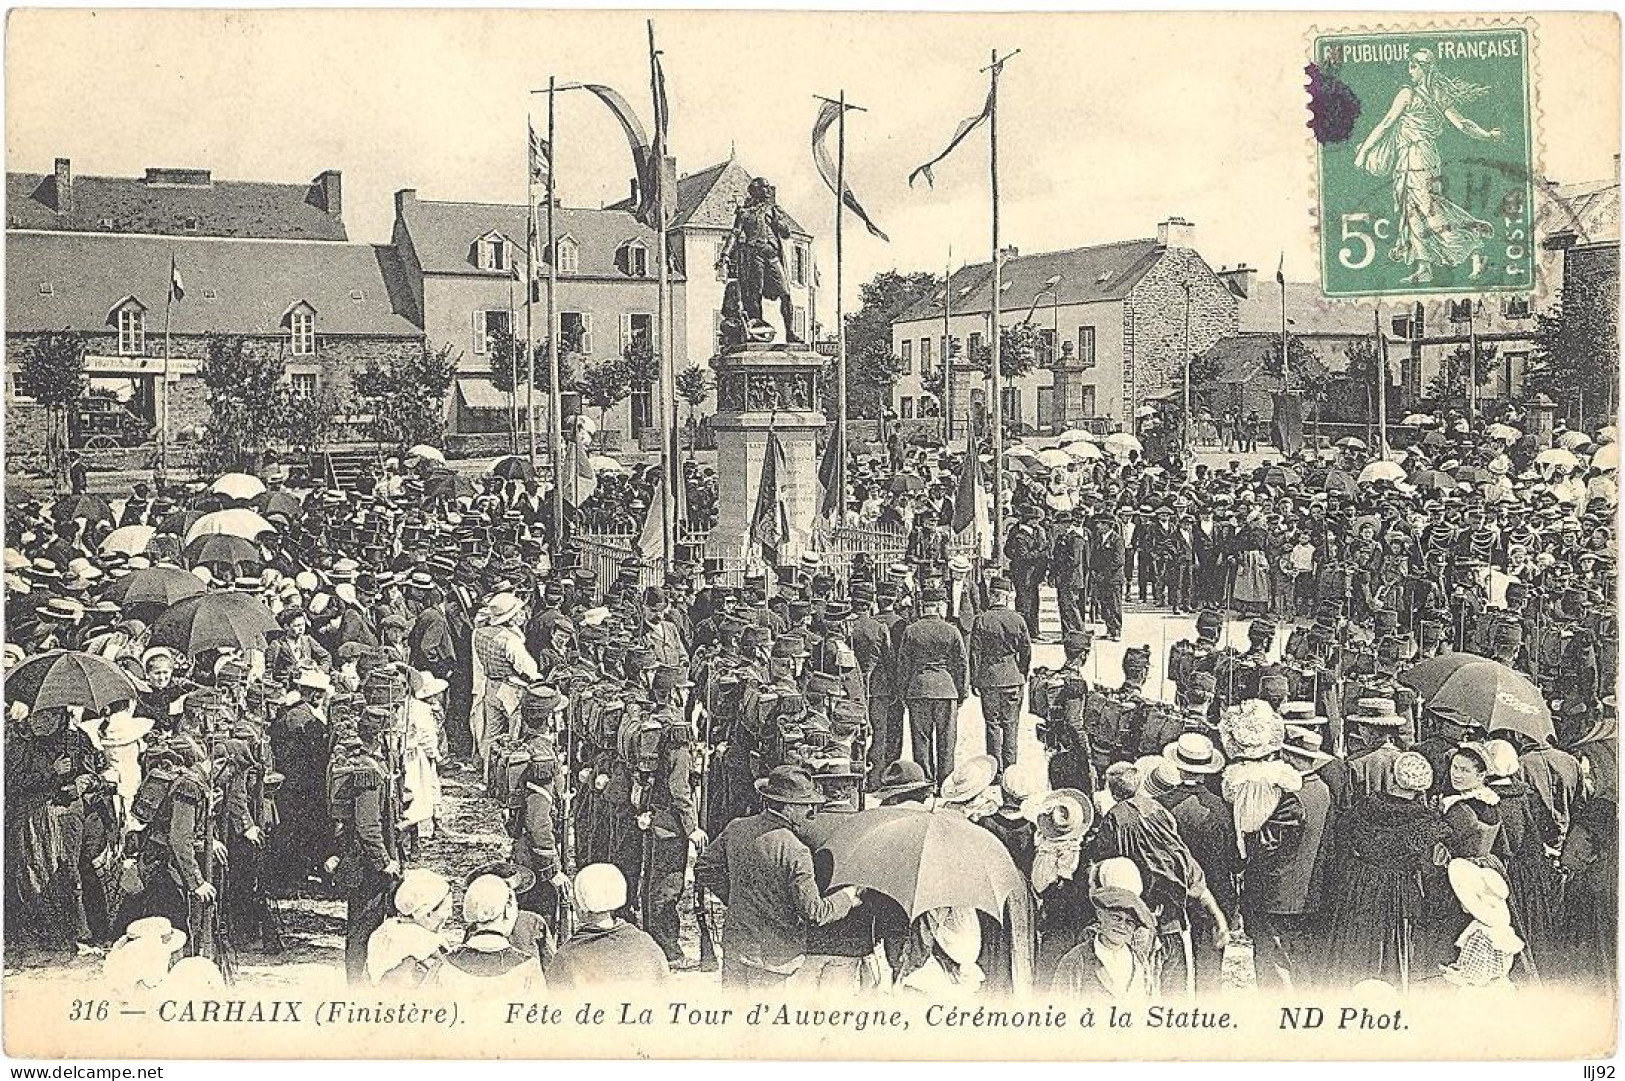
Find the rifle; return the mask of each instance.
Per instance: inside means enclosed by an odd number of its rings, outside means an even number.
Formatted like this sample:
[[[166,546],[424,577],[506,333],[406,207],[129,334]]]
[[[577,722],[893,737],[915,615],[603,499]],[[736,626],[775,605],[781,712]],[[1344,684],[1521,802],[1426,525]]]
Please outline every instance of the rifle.
[[[228,885],[225,861],[215,859],[215,846],[222,834],[219,821],[225,807],[224,791],[218,771],[204,776],[203,841],[200,869],[204,881],[215,888],[215,898],[206,901],[191,897],[188,902],[199,955],[214,962],[227,982],[232,982],[235,974],[230,945],[222,927],[221,908],[225,900]],[[218,761],[222,750],[221,746],[222,732],[207,733],[211,759]]]

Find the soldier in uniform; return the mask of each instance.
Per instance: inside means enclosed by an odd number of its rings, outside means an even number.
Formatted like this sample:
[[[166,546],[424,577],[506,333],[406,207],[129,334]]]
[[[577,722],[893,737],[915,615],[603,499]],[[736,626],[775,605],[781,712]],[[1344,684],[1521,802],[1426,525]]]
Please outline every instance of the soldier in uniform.
[[[1044,580],[1049,564],[1049,538],[1043,527],[1041,509],[1027,503],[1019,509],[1019,521],[1006,538],[1005,553],[1009,562],[1011,582],[1014,590],[1016,609],[1027,625],[1030,638],[1037,640],[1040,635],[1039,612],[1040,587]]]
[[[1175,687],[1175,703],[1182,706],[1189,703],[1191,679],[1198,671],[1211,671],[1215,662],[1223,624],[1220,615],[1212,610],[1206,609],[1198,614],[1196,622],[1196,640],[1179,640],[1170,648],[1167,664],[1168,677]]]
[[[969,642],[970,681],[981,702],[985,726],[987,753],[999,763],[1001,771],[1016,763],[1018,749],[1018,733],[1023,695],[1031,663],[1031,644],[1026,622],[1010,606],[1014,591],[1008,579],[996,578],[990,585],[991,609],[977,614],[972,624]]]
[[[1052,673],[1039,668],[1034,671],[1035,694],[1041,699],[1043,723],[1041,738],[1051,753],[1048,765],[1048,776],[1051,789],[1073,788],[1088,792],[1095,790],[1094,754],[1087,721],[1092,699],[1098,695],[1086,676],[1086,667],[1092,647],[1092,638],[1087,630],[1064,633],[1062,643],[1065,660],[1061,668]],[[1039,713],[1039,703],[1035,703],[1034,711]]]
[[[127,834],[127,844],[135,849],[127,857],[125,882],[127,891],[119,925],[147,916],[166,916],[175,927],[190,928],[209,922],[192,918],[219,902],[218,886],[204,872],[209,863],[224,863],[226,847],[211,837],[211,816],[215,807],[210,764],[201,745],[190,737],[174,736],[152,753],[145,765],[141,786],[133,801],[131,815],[142,827]],[[216,946],[194,934],[189,937],[187,949],[193,955]]]
[[[356,719],[354,732],[344,732],[335,742],[329,789],[338,851],[332,862],[335,882],[346,894],[346,971],[351,984],[366,981],[365,961],[368,938],[386,917],[388,904],[401,873],[396,834],[397,809],[393,778],[386,767],[381,743],[384,730],[391,718],[389,707],[367,706]]]
[[[702,849],[708,837],[700,825],[693,786],[695,732],[682,707],[689,687],[682,671],[664,667],[657,672],[654,684],[656,707],[650,718],[660,726],[654,764],[645,783],[650,789],[637,825],[648,834],[647,850],[645,931],[653,937],[673,966],[686,962],[679,940],[679,908],[691,848]]]

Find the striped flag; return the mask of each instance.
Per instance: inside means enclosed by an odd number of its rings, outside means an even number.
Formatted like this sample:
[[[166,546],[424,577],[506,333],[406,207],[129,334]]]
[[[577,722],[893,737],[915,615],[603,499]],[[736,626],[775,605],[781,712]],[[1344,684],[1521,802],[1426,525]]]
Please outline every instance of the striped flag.
[[[178,301],[184,298],[184,284],[174,255],[172,253],[171,266],[170,299]]]
[[[551,148],[545,140],[540,137],[527,117],[528,141],[528,155],[530,175],[532,182],[551,187]]]
[[[1276,279],[1277,283],[1284,286],[1284,251],[1279,255]]]
[[[956,149],[970,133],[990,119],[995,103],[994,90],[990,87],[983,109],[976,115],[961,122],[947,147],[933,159],[914,170],[909,176],[909,185],[913,186],[917,178],[923,175],[929,186],[934,187],[934,176],[932,169]]]
[[[840,116],[842,108],[839,102],[824,101],[812,131],[812,147],[815,164],[821,177],[832,194],[837,191],[837,168],[832,160],[825,142],[828,130]],[[849,184],[843,182],[839,193],[841,202],[862,221],[871,235],[889,243],[889,238],[870,218],[868,214],[858,201]]]
[[[785,466],[785,452],[776,432],[770,430],[760,478],[759,489],[749,531],[750,540],[753,545],[760,547],[764,561],[770,566],[777,566],[780,552],[790,537],[787,513],[779,495],[778,474]]]

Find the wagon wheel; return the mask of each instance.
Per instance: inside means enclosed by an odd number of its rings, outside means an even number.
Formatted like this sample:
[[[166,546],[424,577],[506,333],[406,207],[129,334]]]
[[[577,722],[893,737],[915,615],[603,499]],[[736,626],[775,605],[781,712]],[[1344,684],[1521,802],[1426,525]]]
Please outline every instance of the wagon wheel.
[[[87,437],[81,449],[87,451],[100,451],[117,449],[118,444],[114,437],[107,435],[96,435]]]

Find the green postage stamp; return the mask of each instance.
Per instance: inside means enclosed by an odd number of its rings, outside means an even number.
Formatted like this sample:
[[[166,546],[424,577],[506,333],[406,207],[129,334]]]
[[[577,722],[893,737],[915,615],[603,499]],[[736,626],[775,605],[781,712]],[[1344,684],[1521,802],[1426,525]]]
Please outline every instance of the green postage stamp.
[[[1318,36],[1308,69],[1311,121],[1318,154],[1320,254],[1323,291],[1330,298],[1532,291],[1534,287],[1533,198],[1530,37],[1525,27],[1484,29],[1350,32]]]

